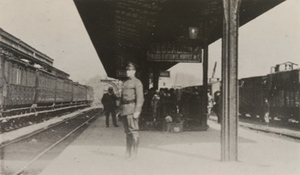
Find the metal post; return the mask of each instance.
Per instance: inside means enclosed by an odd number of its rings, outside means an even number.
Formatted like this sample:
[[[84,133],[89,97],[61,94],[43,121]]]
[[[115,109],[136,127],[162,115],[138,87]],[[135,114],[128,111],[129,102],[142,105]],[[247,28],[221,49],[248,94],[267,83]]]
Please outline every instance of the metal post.
[[[207,40],[205,40],[204,43],[203,61],[203,86],[204,90],[203,92],[203,96],[202,117],[203,117],[202,122],[202,126],[206,128],[207,126],[207,121],[208,109],[207,111],[208,101],[207,91],[208,85],[208,47]]]
[[[158,70],[157,65],[154,65],[153,70],[153,88],[156,90],[158,90],[159,76],[159,68]]]
[[[2,110],[2,106],[4,105],[4,93],[3,95],[4,89],[6,87],[3,87],[7,85],[6,84],[4,81],[4,59],[3,57],[5,56],[0,55],[0,111]],[[2,118],[1,114],[0,112],[0,118],[1,116]]]
[[[149,89],[149,71],[150,73],[149,69],[151,68],[147,67],[144,63],[142,66],[143,68],[141,72],[141,80],[143,84],[143,89],[145,90]]]
[[[238,124],[238,81],[237,77],[238,61],[238,36],[239,18],[239,14],[240,0],[223,0],[224,12],[223,27],[222,50],[222,111],[221,134],[221,161],[237,161],[238,157],[238,132],[237,128]]]

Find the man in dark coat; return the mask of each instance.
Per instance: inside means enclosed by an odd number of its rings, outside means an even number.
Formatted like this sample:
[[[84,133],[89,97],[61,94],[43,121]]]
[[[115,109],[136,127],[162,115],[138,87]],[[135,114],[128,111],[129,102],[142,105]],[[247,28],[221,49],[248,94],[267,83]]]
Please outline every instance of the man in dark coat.
[[[111,87],[108,88],[108,93],[105,93],[102,98],[102,100],[101,100],[104,107],[104,110],[106,118],[106,127],[109,127],[109,117],[111,113],[113,124],[115,127],[118,127],[116,117],[116,108],[117,110],[116,102],[118,99],[114,93],[113,88]]]
[[[126,152],[128,156],[131,156],[133,150],[133,155],[136,155],[137,153],[138,146],[139,142],[139,128],[138,121],[142,108],[144,102],[143,87],[143,86],[140,80],[135,77],[136,70],[137,66],[136,65],[132,63],[128,63],[127,67],[126,68],[126,74],[128,78],[123,84],[122,89],[122,91],[120,103],[120,113],[122,121],[126,135]]]

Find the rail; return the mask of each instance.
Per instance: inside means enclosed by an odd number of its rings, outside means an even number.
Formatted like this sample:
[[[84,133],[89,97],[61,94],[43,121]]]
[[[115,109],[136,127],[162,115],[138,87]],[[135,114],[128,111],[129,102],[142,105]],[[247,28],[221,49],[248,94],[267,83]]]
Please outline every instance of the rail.
[[[60,108],[59,108],[48,110],[41,111],[28,113],[24,114],[17,115],[11,116],[0,118],[0,121],[8,120],[13,119],[25,117],[31,116],[33,115],[38,116],[38,114],[48,113],[50,112],[54,112],[62,110],[74,108],[83,107],[89,106],[89,104],[82,104],[80,105],[71,106]]]

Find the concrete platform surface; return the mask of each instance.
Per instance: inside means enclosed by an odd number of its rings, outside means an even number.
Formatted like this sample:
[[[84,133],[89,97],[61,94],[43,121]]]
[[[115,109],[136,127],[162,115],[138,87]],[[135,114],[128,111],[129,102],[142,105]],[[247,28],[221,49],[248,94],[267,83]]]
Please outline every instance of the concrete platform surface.
[[[125,135],[121,123],[119,128],[111,127],[105,128],[105,120],[102,115],[55,159],[39,174],[44,175],[148,175],[220,175],[245,175],[296,175],[300,174],[300,145],[299,141],[288,139],[284,139],[250,130],[239,127],[239,145],[238,162],[220,162],[221,151],[220,138],[220,125],[212,121],[208,121],[210,128],[206,131],[189,132],[171,133],[155,131],[140,131],[140,144],[138,156],[134,158],[129,158],[125,157]]]

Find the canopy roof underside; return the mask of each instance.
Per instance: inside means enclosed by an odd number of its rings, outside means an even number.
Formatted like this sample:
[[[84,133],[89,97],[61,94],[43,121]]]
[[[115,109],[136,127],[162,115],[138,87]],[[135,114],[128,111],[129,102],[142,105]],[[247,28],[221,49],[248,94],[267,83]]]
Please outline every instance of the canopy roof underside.
[[[116,70],[121,69],[126,61],[133,61],[141,67],[153,65],[154,63],[147,61],[147,51],[152,44],[161,43],[190,43],[188,27],[199,27],[198,39],[192,41],[203,45],[204,39],[210,44],[222,37],[223,29],[223,0],[74,0],[76,6],[99,57],[106,71],[108,76],[116,78]],[[284,1],[285,0],[241,0],[240,13],[240,26],[245,24]],[[161,62],[157,65],[162,70],[167,69],[177,63],[171,62]]]

